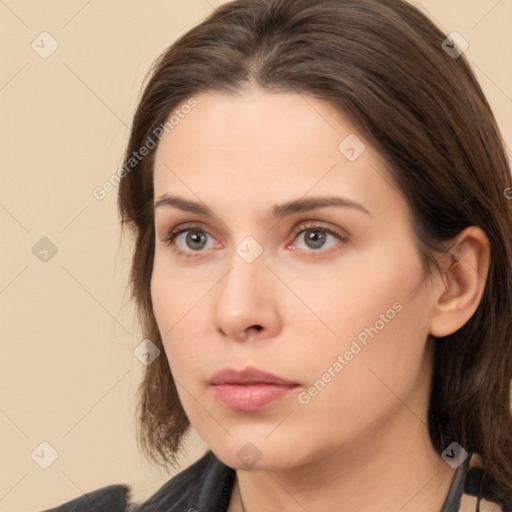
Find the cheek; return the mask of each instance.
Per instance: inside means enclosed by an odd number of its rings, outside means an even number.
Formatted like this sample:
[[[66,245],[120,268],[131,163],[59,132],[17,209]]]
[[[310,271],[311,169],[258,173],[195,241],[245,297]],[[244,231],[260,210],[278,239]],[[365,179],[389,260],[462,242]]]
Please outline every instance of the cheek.
[[[298,320],[299,324],[311,326],[301,335],[302,353],[310,355],[303,361],[309,368],[310,383],[320,379],[329,381],[329,375],[325,375],[329,370],[336,375],[324,388],[329,392],[321,391],[326,401],[351,403],[354,411],[367,402],[373,403],[375,397],[394,396],[386,388],[386,384],[397,394],[410,388],[421,373],[429,327],[429,297],[425,286],[422,266],[412,246],[407,246],[399,253],[390,244],[388,248],[380,247],[378,252],[365,258],[354,258],[350,265],[350,272],[344,269],[329,274],[343,276],[338,279],[329,278],[328,274],[316,276],[319,286],[310,287],[311,281],[297,281],[295,291],[308,299],[307,303],[324,325],[317,321],[313,330],[313,324]],[[340,368],[338,356],[343,358],[343,369]]]
[[[204,342],[205,338],[204,327],[204,321],[206,314],[203,308],[207,301],[203,300],[211,287],[211,283],[176,275],[170,267],[166,267],[163,261],[156,256],[151,283],[151,295],[153,310],[161,337],[163,345],[172,373],[176,380],[185,384],[195,373],[189,370],[201,367],[205,351]]]
[[[408,310],[419,300],[423,306],[425,298],[413,291],[423,281],[423,271],[413,245],[409,243],[397,250],[397,242],[378,241],[370,248],[350,249],[333,263],[316,265],[304,265],[292,274],[283,269],[284,281],[293,283],[293,291],[308,307],[311,313],[303,317],[303,322],[310,317],[317,316],[317,333],[314,340],[320,335],[327,344],[331,343],[338,349],[367,328],[378,322],[379,331],[382,324],[381,313],[394,324],[400,315],[393,306],[397,302],[402,305],[404,310]],[[299,310],[302,306],[296,302],[292,305]],[[419,317],[426,317],[426,312],[419,311]],[[290,310],[286,313],[291,317],[294,311]],[[386,321],[385,330],[390,330]]]
[[[168,268],[167,272],[156,254],[151,283],[151,297],[153,310],[160,334],[166,355],[169,361],[173,375],[175,375],[175,370],[180,367],[179,362],[181,358],[180,354],[175,348],[186,348],[186,344],[179,344],[175,345],[170,342],[174,337],[180,325],[180,318],[182,318],[185,311],[184,305],[189,302],[186,293],[179,288],[179,283],[172,277]]]
[[[387,418],[404,411],[419,418],[424,417],[422,390],[427,389],[429,376],[428,368],[425,364],[425,326],[413,320],[416,314],[423,315],[416,303],[400,301],[403,308],[381,330],[371,328],[376,326],[374,321],[368,321],[358,334],[368,334],[364,344],[355,336],[341,339],[337,348],[331,345],[329,354],[324,355],[320,358],[323,364],[316,365],[311,374],[311,383],[321,391],[312,390],[317,394],[305,408],[310,408],[304,412],[313,424],[320,413],[326,425],[325,430],[326,438],[332,439],[343,438],[347,440],[358,437],[361,442],[375,434]],[[343,365],[338,374],[333,364],[339,363],[338,355],[343,357]],[[332,378],[328,373],[330,367],[336,376]],[[323,381],[330,380],[323,388]],[[370,313],[369,318],[375,318]]]
[[[172,266],[164,249],[156,250],[151,283],[151,295],[153,310],[164,342],[173,332],[175,327],[187,316],[193,315],[196,307],[208,290],[208,282],[200,276],[189,274],[185,271]]]

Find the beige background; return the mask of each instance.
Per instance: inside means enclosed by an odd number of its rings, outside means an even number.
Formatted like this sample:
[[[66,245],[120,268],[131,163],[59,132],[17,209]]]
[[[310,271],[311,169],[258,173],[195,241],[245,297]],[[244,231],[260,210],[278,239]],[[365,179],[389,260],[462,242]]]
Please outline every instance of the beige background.
[[[101,201],[94,198],[91,190],[102,184],[119,168],[142,81],[153,60],[177,37],[199,21],[223,1],[203,0],[102,0],[44,1],[0,0],[0,28],[3,56],[0,77],[2,184],[0,192],[0,222],[2,237],[0,284],[2,347],[0,391],[1,472],[0,477],[0,511],[38,511],[110,483],[130,483],[137,501],[150,495],[171,476],[149,465],[137,451],[133,418],[134,396],[143,366],[132,352],[142,339],[125,292],[129,258],[128,244],[120,245],[115,189]],[[512,30],[512,0],[422,0],[421,5],[447,32],[458,31],[469,43],[467,54],[488,97],[509,147],[512,140]],[[48,469],[42,469],[30,455],[45,440],[60,454]],[[58,50],[45,60],[30,47],[45,30],[58,42]],[[57,247],[57,253],[45,263],[36,258],[31,248],[44,236]],[[188,454],[182,458],[182,468],[197,459],[206,447],[196,435],[191,435]]]

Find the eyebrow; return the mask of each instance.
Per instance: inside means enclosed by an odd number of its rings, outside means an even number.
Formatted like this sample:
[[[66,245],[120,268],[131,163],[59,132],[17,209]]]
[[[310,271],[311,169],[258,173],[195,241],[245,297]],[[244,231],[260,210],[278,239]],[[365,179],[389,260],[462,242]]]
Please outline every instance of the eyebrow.
[[[359,203],[347,198],[334,196],[327,196],[323,197],[312,197],[289,201],[272,207],[272,216],[281,219],[287,216],[298,213],[326,207],[342,207],[355,209],[371,216],[371,212]],[[183,211],[210,218],[217,217],[210,208],[199,202],[189,200],[176,196],[171,196],[167,194],[162,194],[154,204],[154,211],[159,208],[166,207],[173,207]]]

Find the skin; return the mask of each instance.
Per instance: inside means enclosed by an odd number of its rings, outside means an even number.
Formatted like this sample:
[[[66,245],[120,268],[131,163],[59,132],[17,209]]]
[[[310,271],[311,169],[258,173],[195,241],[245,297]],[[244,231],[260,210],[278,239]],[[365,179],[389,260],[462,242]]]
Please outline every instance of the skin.
[[[461,233],[454,248],[459,261],[446,261],[443,272],[425,277],[414,241],[408,203],[392,185],[381,157],[354,129],[325,102],[293,93],[269,93],[247,88],[238,95],[207,92],[196,96],[198,105],[159,142],[154,165],[155,200],[166,194],[204,203],[216,214],[212,219],[165,205],[155,210],[156,244],[151,289],[154,311],[182,404],[195,430],[222,462],[238,470],[229,510],[241,511],[240,493],[247,512],[322,510],[428,512],[441,509],[455,473],[432,447],[427,431],[426,420],[434,341],[427,341],[428,335],[443,336],[460,328],[476,310],[484,288],[490,247],[483,231],[471,226]],[[261,410],[250,412],[229,410],[216,400],[207,380],[225,366],[241,369],[251,365],[301,384],[294,393]],[[306,405],[298,400],[351,345],[361,331],[373,325],[397,302],[403,307]],[[295,213],[278,220],[271,215],[273,205],[312,196],[343,196],[364,206],[371,215],[354,208],[332,206]],[[168,232],[187,223],[198,224],[206,243],[198,250],[186,232],[167,244]],[[352,162],[337,147],[349,134],[356,134],[367,148]],[[254,238],[264,251],[250,264],[235,251],[248,235]],[[251,468],[236,453],[250,441],[262,456]],[[307,235],[326,236],[320,246],[308,243]],[[344,241],[320,230],[326,227],[335,230]],[[185,258],[177,249],[195,257]]]

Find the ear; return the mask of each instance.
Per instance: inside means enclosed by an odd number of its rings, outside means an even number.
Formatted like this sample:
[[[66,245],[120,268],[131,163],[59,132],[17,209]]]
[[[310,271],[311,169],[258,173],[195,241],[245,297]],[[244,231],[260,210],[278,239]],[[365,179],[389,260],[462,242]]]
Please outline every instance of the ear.
[[[446,336],[458,330],[469,320],[476,310],[481,300],[488,273],[490,257],[490,246],[489,241],[483,230],[475,226],[471,226],[460,232],[450,250],[451,260],[442,272],[436,293],[430,325],[430,334],[437,337]]]

